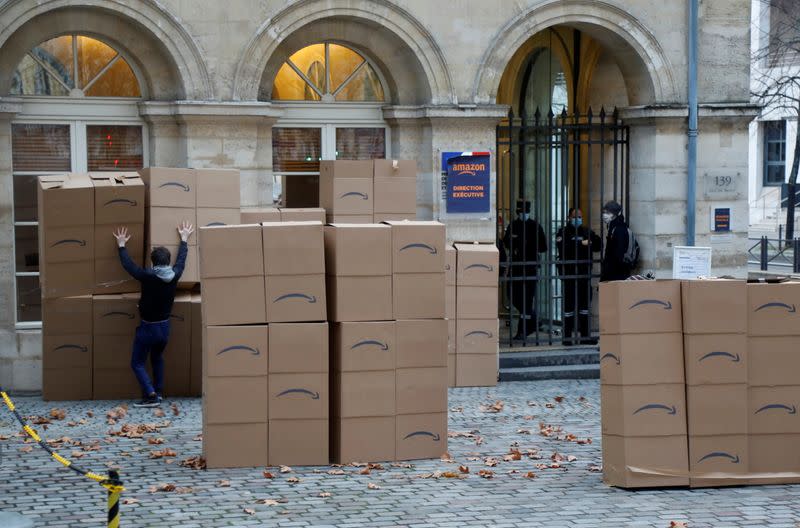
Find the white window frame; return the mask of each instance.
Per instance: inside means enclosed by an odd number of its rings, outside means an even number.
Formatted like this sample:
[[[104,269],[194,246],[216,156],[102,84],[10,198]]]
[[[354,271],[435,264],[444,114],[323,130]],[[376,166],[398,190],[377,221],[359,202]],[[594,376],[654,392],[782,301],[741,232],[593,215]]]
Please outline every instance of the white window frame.
[[[149,133],[147,125],[139,116],[137,103],[142,99],[136,98],[87,98],[40,96],[23,96],[22,111],[12,120],[12,124],[68,125],[70,129],[70,159],[72,172],[88,172],[88,159],[86,125],[97,125],[140,126],[142,130],[143,167],[149,166]],[[16,244],[15,227],[20,226],[38,226],[38,222],[22,221],[18,223],[14,217],[14,208],[12,203],[12,223],[14,275],[14,306],[15,328],[20,330],[31,329],[41,329],[42,325],[41,321],[19,321],[17,306],[18,301],[17,278],[24,276],[39,276],[41,272],[17,272],[16,267]],[[12,187],[16,176],[53,174],[53,171],[16,171],[12,169]]]

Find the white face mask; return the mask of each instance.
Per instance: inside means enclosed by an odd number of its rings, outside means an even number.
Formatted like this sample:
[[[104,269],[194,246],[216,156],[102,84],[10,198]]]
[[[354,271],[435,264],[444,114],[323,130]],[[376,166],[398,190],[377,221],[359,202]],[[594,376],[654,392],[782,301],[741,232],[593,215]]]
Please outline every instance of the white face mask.
[[[602,214],[602,218],[605,223],[607,224],[611,222],[614,218],[614,215],[606,212]]]
[[[530,218],[530,214],[528,213],[523,213],[522,212],[521,217],[523,221],[526,221]]]

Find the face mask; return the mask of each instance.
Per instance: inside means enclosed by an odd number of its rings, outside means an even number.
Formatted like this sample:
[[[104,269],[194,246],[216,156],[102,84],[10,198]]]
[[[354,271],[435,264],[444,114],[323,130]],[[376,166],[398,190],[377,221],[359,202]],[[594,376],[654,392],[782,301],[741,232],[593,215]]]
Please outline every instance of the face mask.
[[[614,219],[614,215],[610,213],[603,213],[602,216],[603,221],[608,224],[609,223]]]
[[[521,217],[523,220],[523,221],[527,221],[530,217],[530,214],[528,213],[523,213],[522,212]]]
[[[577,227],[581,226],[582,224],[582,218],[580,217],[576,217],[578,218],[573,218],[571,221],[574,226]]]

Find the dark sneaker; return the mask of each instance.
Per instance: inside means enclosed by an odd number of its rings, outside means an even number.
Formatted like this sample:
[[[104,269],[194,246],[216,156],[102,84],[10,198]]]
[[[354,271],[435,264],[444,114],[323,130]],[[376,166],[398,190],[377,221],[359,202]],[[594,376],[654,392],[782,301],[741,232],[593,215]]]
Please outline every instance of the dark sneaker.
[[[153,407],[159,407],[161,402],[157,395],[152,395],[145,398],[140,401],[133,404],[134,407],[148,408]]]

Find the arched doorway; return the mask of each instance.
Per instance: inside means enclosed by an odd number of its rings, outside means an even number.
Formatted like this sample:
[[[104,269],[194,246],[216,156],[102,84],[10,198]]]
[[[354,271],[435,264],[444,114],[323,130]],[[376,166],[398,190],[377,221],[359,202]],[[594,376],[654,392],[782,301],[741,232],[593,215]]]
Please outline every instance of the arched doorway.
[[[135,64],[125,53],[99,38],[78,33],[72,33],[49,39],[29,49],[22,57],[12,75],[10,93],[22,99],[22,111],[11,121],[11,138],[15,267],[16,323],[18,328],[38,327],[41,320],[38,255],[37,180],[38,175],[58,172],[120,171],[136,170],[148,164],[147,129],[139,115],[137,103],[147,96],[147,87],[140,80]]]
[[[628,105],[631,98],[641,97],[641,91],[630,96],[636,85],[624,76],[617,50],[605,44],[581,26],[557,25],[544,29],[523,43],[509,62],[498,87],[498,102],[510,105],[509,117],[497,128],[498,154],[498,241],[506,256],[505,271],[500,283],[505,296],[500,311],[506,322],[506,346],[590,345],[597,342],[597,319],[593,315],[606,227],[600,219],[602,204],[612,199],[622,204],[625,215],[629,209],[629,131],[619,119],[615,108]],[[580,215],[581,227],[573,224]]]
[[[384,158],[388,155],[389,129],[384,121],[381,109],[386,99],[386,86],[376,66],[362,53],[342,43],[327,41],[306,46],[295,52],[282,64],[274,79],[269,99],[282,104],[285,114],[272,129],[273,189],[274,200],[288,207],[318,207],[319,160],[347,159],[352,160]]]

